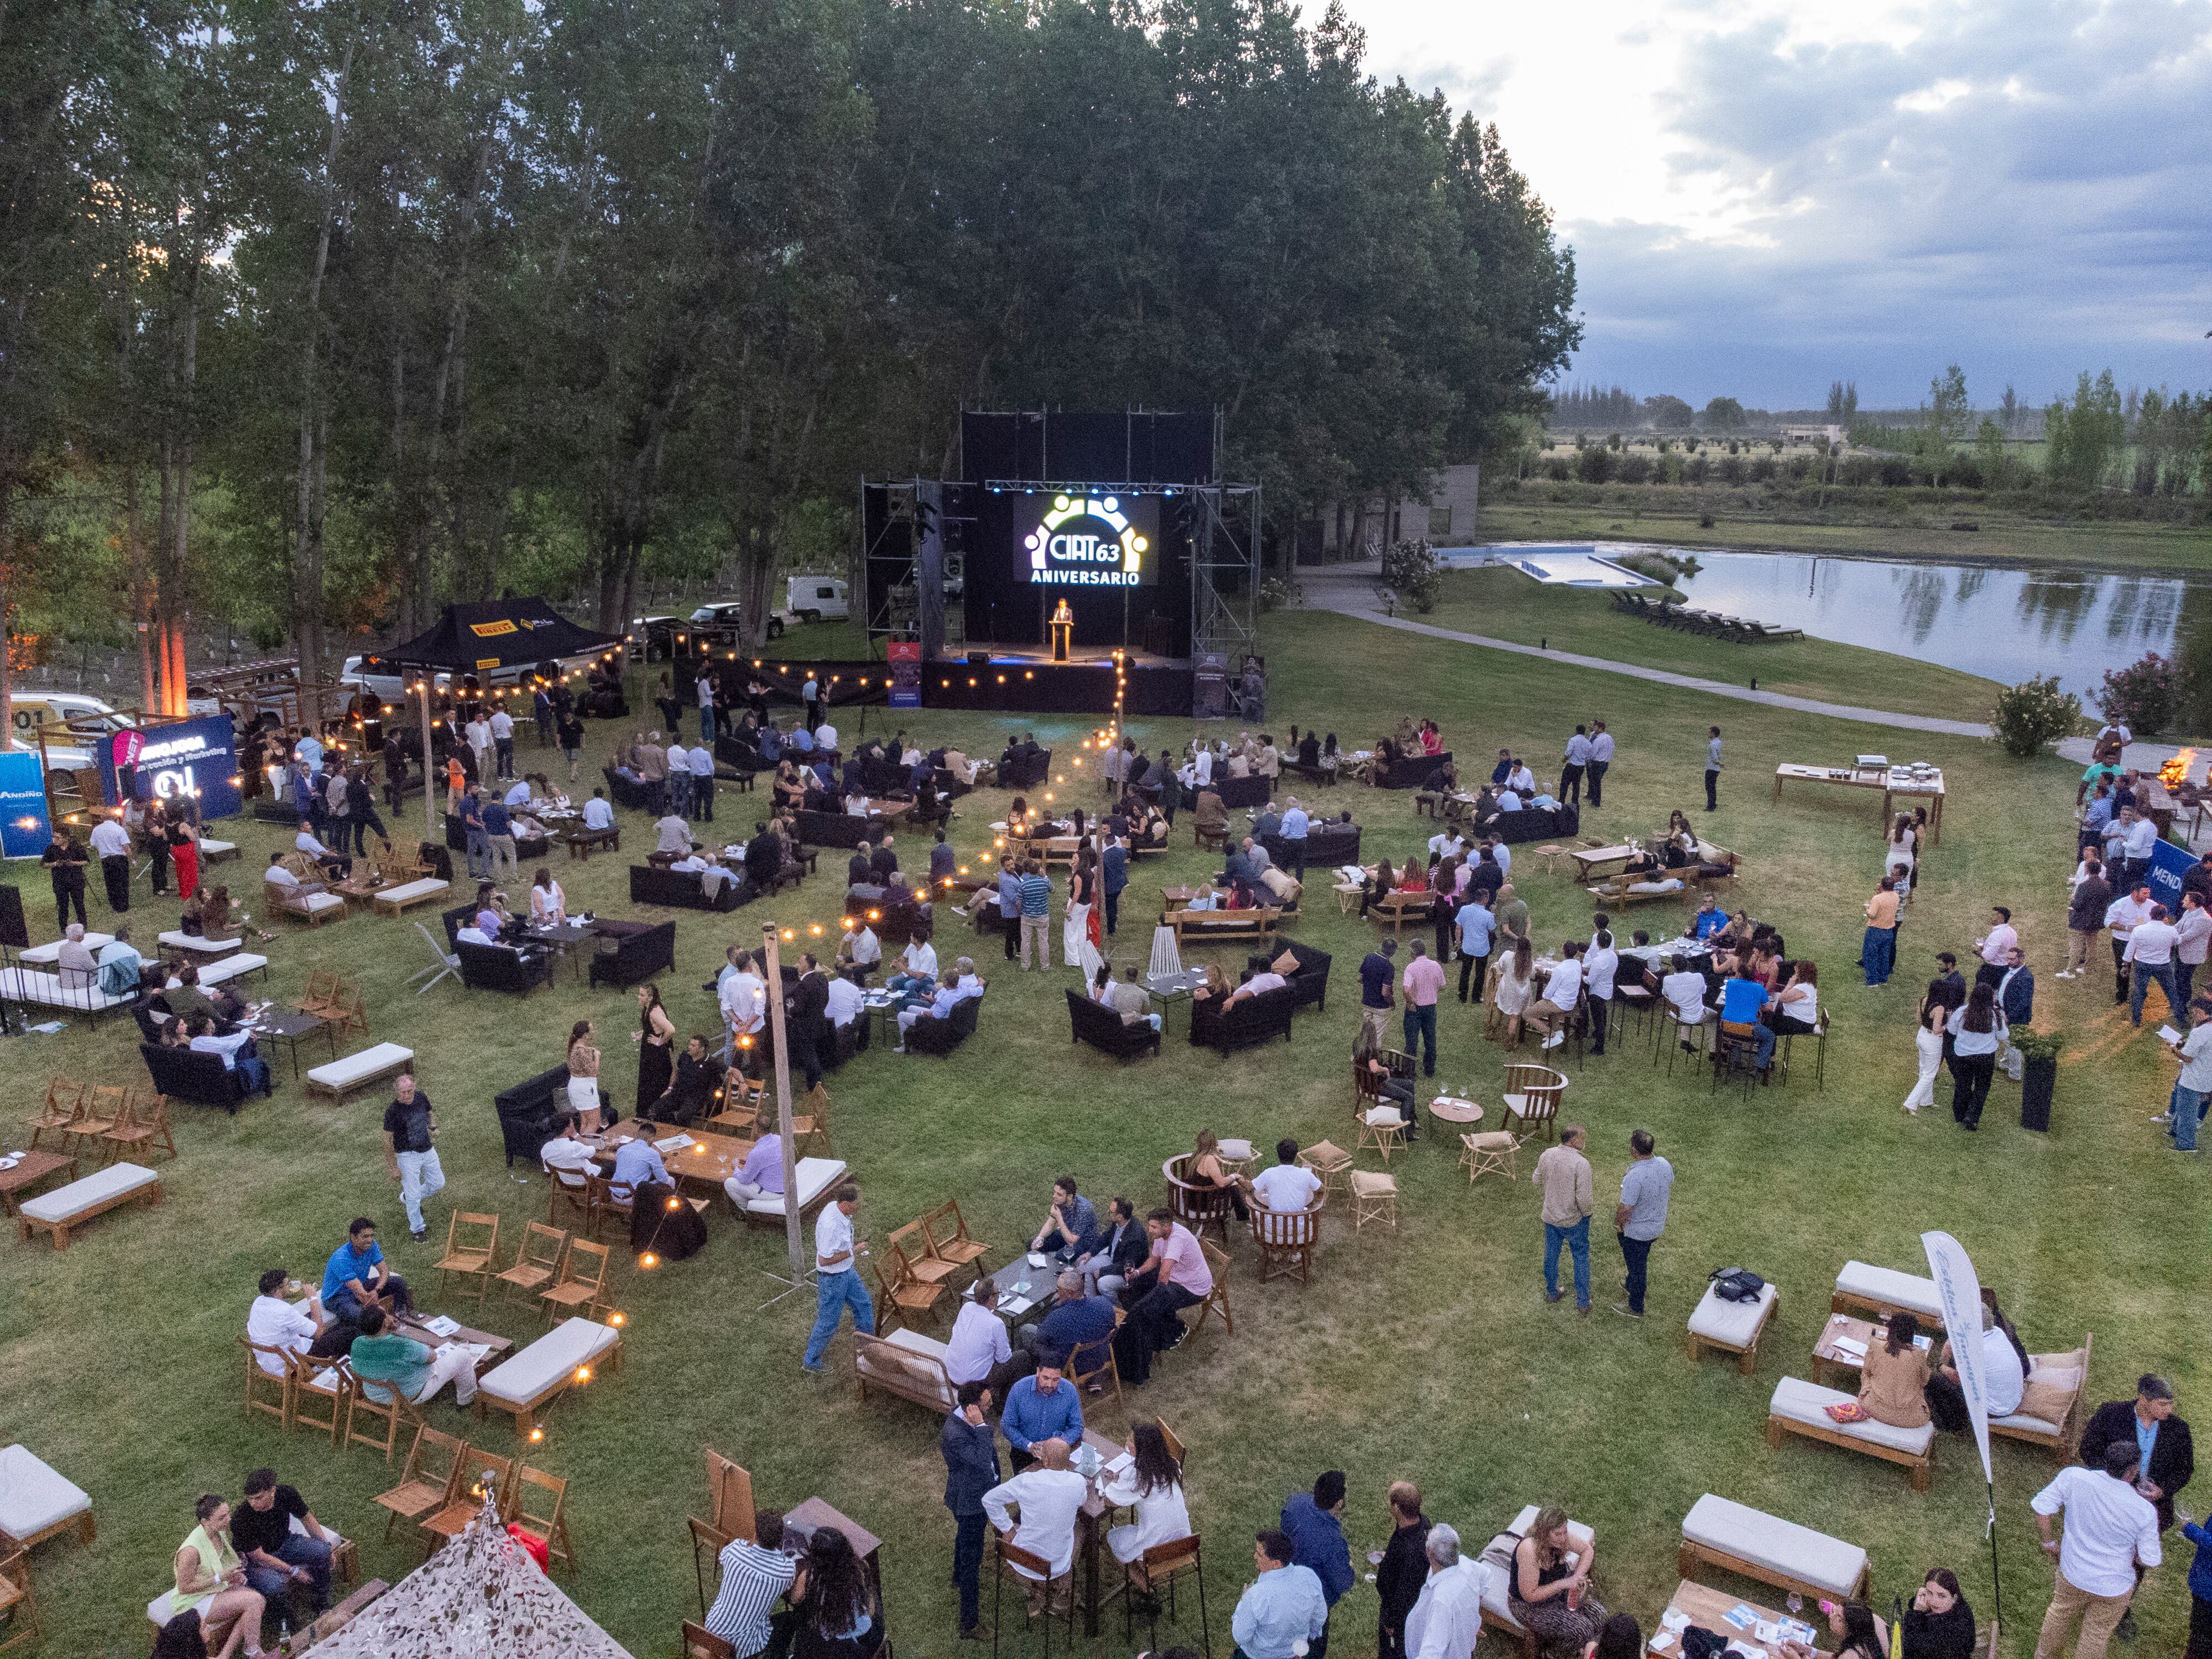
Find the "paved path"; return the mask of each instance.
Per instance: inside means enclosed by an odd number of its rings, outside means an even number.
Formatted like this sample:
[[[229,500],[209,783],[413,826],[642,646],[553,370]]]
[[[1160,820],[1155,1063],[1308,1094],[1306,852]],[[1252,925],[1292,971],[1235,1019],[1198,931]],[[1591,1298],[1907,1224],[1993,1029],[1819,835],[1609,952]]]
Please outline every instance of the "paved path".
[[[1676,688],[1820,715],[1903,730],[1985,739],[1992,734],[1988,724],[1912,714],[1790,696],[1650,667],[1540,647],[1438,627],[1387,613],[1376,596],[1373,567],[1364,571],[1340,568],[1326,576],[1302,575],[1306,608],[1331,611],[1406,632],[1591,670],[1616,673]]]

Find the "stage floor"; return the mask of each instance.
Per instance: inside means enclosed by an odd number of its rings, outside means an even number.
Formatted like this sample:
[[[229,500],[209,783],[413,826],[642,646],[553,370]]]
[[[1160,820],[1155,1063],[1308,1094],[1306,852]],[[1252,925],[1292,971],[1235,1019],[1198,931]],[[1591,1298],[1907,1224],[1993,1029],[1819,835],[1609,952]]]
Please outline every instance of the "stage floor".
[[[987,651],[993,665],[1050,665],[1052,659],[1049,648],[1046,646],[969,640],[962,652]],[[1122,648],[1123,661],[1131,668],[1190,671],[1191,659],[1166,657],[1130,647]],[[1073,647],[1066,667],[1110,667],[1114,665],[1114,647],[1079,645]]]

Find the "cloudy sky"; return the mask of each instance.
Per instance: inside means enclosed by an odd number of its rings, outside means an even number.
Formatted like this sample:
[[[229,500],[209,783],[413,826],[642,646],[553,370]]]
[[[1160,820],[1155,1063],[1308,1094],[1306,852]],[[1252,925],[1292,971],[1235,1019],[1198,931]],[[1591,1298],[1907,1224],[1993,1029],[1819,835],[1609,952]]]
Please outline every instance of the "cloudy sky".
[[[1945,362],[1960,362],[1977,405],[1992,404],[2009,381],[2025,401],[2043,404],[2084,368],[2112,368],[2123,384],[2212,387],[2212,0],[1852,1],[1838,5],[1764,0],[1588,0],[1538,6],[1492,0],[1347,0],[1368,34],[1370,67],[1493,120],[1577,251],[1587,337],[1569,378],[1779,409],[1819,404],[1833,378],[1856,379],[1864,406],[1912,406]]]

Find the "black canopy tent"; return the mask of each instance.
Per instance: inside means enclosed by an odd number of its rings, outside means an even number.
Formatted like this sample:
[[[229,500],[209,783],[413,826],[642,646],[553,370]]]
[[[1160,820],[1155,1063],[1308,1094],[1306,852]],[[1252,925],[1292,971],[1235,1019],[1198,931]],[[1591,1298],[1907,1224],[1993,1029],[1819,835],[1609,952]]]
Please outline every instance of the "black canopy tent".
[[[422,742],[426,779],[424,802],[426,837],[437,840],[432,803],[436,792],[427,779],[433,755],[431,702],[436,673],[489,676],[506,670],[617,653],[624,647],[622,637],[586,629],[562,617],[544,599],[508,597],[495,600],[447,605],[436,624],[413,639],[364,659],[362,672],[397,674],[404,684],[409,672],[420,673]]]

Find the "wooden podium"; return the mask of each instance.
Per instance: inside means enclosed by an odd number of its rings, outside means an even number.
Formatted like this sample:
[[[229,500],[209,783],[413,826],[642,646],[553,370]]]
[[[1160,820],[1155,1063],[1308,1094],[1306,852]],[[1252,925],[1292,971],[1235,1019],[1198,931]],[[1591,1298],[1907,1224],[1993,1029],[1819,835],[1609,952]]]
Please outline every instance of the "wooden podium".
[[[1072,635],[1073,612],[1066,599],[1061,599],[1048,620],[1048,632],[1052,661],[1057,664],[1069,662]]]

